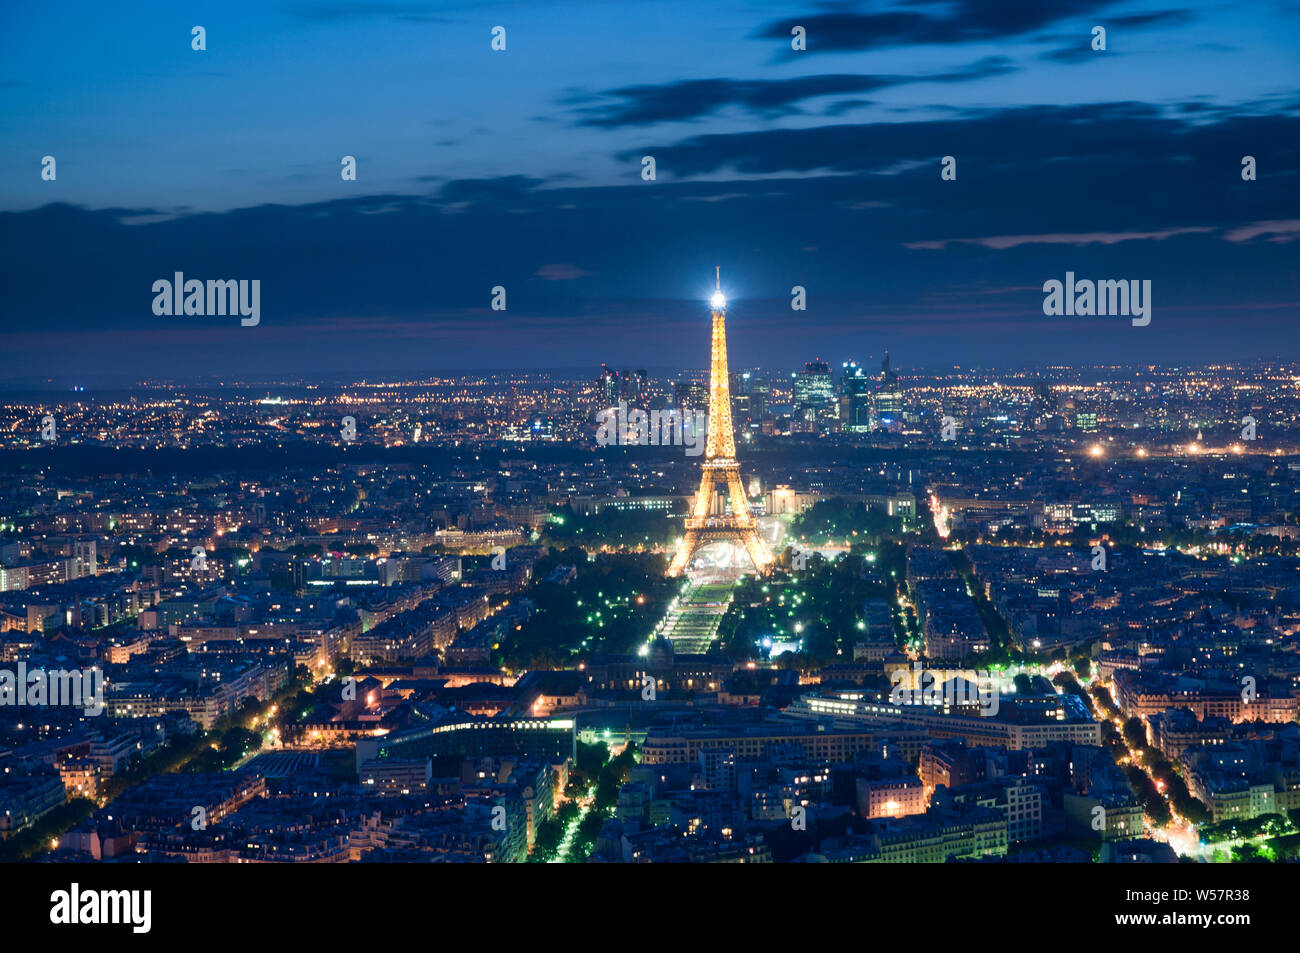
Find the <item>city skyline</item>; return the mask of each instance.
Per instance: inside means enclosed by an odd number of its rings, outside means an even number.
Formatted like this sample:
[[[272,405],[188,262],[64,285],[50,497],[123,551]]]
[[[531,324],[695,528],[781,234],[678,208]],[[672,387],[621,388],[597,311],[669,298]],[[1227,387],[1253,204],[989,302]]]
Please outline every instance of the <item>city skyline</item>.
[[[106,400],[0,402],[0,749],[7,762],[0,857],[90,862],[651,862],[1066,863],[1281,861],[1293,857],[1300,812],[1295,645],[1300,554],[1300,364],[1250,368],[1206,367],[1086,380],[1070,368],[996,381],[843,368],[812,361],[794,376],[666,380],[605,367],[570,385],[542,375],[259,391],[160,385]],[[675,442],[611,448],[592,422],[600,408],[713,403],[725,395],[734,427],[703,461]],[[692,517],[700,528],[752,527],[772,559],[758,578],[722,539],[692,548],[671,580]],[[9,705],[32,672],[88,687],[90,695]],[[725,468],[726,498],[700,479],[701,464]],[[374,816],[394,832],[376,840]]]

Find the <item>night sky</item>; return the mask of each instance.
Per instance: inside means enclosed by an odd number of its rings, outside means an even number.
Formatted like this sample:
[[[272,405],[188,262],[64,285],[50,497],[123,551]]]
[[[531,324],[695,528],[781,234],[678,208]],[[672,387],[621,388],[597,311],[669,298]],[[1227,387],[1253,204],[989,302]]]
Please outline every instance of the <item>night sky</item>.
[[[974,363],[1159,362],[1300,356],[1300,3],[1054,0],[856,3],[555,3],[247,2],[116,4],[4,4],[0,14],[0,301],[4,385],[49,378],[58,386],[106,376],[180,378],[406,374],[469,369],[706,366],[713,265],[722,265],[732,366],[791,367],[806,360],[878,359],[886,347],[903,369]],[[1152,280],[1152,319],[1044,317],[1042,283],[1070,271],[1082,278]],[[261,325],[247,328],[231,317],[154,315],[152,283],[180,271],[188,278],[261,280]],[[357,181],[340,180],[341,156],[357,157]],[[791,51],[791,26],[807,28],[807,52]],[[807,311],[790,310],[791,286],[807,288]],[[943,155],[957,157],[957,181],[940,180]],[[507,288],[507,311],[488,308],[494,285]],[[1242,181],[1242,156],[1256,157],[1258,181]],[[655,156],[658,180],[643,182],[641,156]],[[1107,27],[1107,51],[1090,49],[1094,25]],[[205,26],[207,51],[191,50],[192,26]],[[57,158],[57,180],[41,180],[44,155]],[[506,27],[507,51],[490,49],[495,25]]]

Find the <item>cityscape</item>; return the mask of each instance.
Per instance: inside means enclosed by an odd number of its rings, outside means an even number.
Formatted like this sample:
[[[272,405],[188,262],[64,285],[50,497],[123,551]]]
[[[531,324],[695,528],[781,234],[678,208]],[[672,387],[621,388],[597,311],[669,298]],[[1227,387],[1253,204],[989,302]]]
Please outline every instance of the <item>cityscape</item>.
[[[766,864],[776,902],[732,919],[759,931],[780,917],[866,916],[871,940],[913,939],[944,909],[962,943],[991,921],[1040,930],[1288,926],[1286,866],[1300,858],[1300,6],[1133,1],[863,0],[468,4],[445,0],[252,0],[115,7],[72,1],[0,10],[0,865],[17,875],[1,894],[23,928],[225,942],[242,935],[372,944],[407,923],[439,942],[452,926],[565,925],[619,887],[611,936],[659,921],[621,907],[632,865]],[[692,913],[717,922],[716,884],[689,881]],[[511,890],[497,864],[519,864],[529,890]],[[877,864],[864,883],[822,865]],[[227,897],[240,912],[210,925]]]
[[[1300,581],[1300,363],[910,372],[900,359],[808,361],[793,370],[726,367],[725,298],[712,302],[725,348],[708,373],[595,367],[581,380],[542,372],[357,383],[151,383],[124,393],[9,396],[0,423],[7,463],[0,486],[0,655],[28,680],[3,682],[3,849],[10,859],[226,862],[1133,862],[1288,860],[1300,849]],[[732,424],[703,455],[634,425],[675,408]],[[619,406],[620,440],[597,439],[596,416]],[[86,696],[55,705],[57,672]],[[50,673],[50,705],[29,699],[39,671]]]

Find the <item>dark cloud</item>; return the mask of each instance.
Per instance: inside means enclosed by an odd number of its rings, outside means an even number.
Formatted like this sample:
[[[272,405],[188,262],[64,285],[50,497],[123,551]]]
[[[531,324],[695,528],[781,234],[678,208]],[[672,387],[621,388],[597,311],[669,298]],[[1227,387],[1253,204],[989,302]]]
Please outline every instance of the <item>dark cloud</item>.
[[[1040,54],[1040,58],[1045,60],[1063,63],[1077,63],[1087,61],[1093,62],[1098,57],[1123,55],[1112,50],[1100,51],[1091,48],[1091,36],[1085,36],[1071,40],[1068,45]]]
[[[840,100],[829,104],[822,110],[822,114],[829,117],[838,117],[854,110],[872,105],[873,101],[862,99],[849,99],[847,100]]]
[[[665,84],[622,87],[591,95],[576,93],[566,98],[566,102],[576,106],[579,126],[620,127],[704,118],[726,107],[739,107],[755,115],[770,116],[797,111],[798,104],[818,97],[869,92],[908,84],[967,82],[1014,72],[1016,67],[1008,57],[992,55],[961,69],[945,73],[916,76],[837,74],[767,80],[744,80],[722,79],[688,80]]]
[[[1213,122],[1204,114],[1182,117],[1145,103],[1122,102],[1060,107],[1032,106],[993,110],[969,110],[952,118],[823,126],[805,129],[703,134],[655,150],[659,174],[680,177],[715,175],[728,171],[747,175],[826,172],[868,175],[872,191],[886,193],[898,185],[895,171],[911,162],[937,166],[940,155],[956,155],[965,171],[994,187],[1001,181],[1014,190],[1026,181],[1045,177],[1045,188],[1057,180],[1085,185],[1099,180],[1111,182],[1117,196],[1152,194],[1126,183],[1126,178],[1148,179],[1157,167],[1162,179],[1217,175],[1216,168],[1232,172],[1247,146],[1274,154],[1277,170],[1289,169],[1300,154],[1300,117],[1282,114],[1252,116],[1220,113]],[[637,156],[630,151],[621,157],[632,162]]]
[[[792,57],[821,52],[846,52],[872,50],[909,45],[972,42],[1022,36],[1061,20],[1102,10],[1112,5],[1115,0],[1002,0],[994,4],[983,0],[957,0],[952,4],[928,6],[925,12],[900,9],[877,13],[838,11],[785,18],[767,24],[756,33],[759,38],[786,40],[786,50]],[[797,53],[788,49],[791,29],[802,25],[807,31],[807,53]]]
[[[533,177],[521,175],[514,175],[490,179],[454,180],[447,183],[439,192],[439,198],[445,203],[470,202],[481,205],[511,203],[525,198],[542,184],[542,180]]]
[[[526,176],[447,181],[425,195],[380,194],[298,206],[270,205],[200,215],[159,207],[87,210],[62,204],[0,215],[9,257],[0,275],[1,325],[11,366],[31,373],[129,367],[137,373],[350,370],[573,366],[626,359],[645,365],[696,366],[707,351],[700,303],[718,263],[734,307],[736,364],[786,364],[820,354],[867,354],[884,345],[910,351],[907,362],[1105,358],[1168,360],[1219,355],[1229,322],[1242,348],[1300,350],[1300,274],[1293,266],[1300,225],[1300,117],[1110,103],[971,111],[939,119],[690,137],[658,150],[660,180],[600,188]],[[1114,326],[1044,323],[1037,286],[1070,270],[1091,276],[1152,278],[1157,310],[1149,333],[1134,339]],[[261,279],[262,325],[243,329],[233,319],[153,316],[151,282],[179,271],[192,278]],[[808,288],[811,310],[792,318],[788,295],[794,283]],[[1240,181],[1240,156],[1249,153],[1259,160],[1260,181]],[[499,284],[509,291],[506,312],[489,310],[490,290]],[[940,181],[939,157],[957,157],[958,180]],[[1032,289],[988,299],[986,288]],[[795,325],[802,351],[789,351]]]
[[[1136,28],[1152,26],[1158,26],[1162,27],[1186,24],[1194,18],[1191,10],[1181,9],[1156,11],[1119,16],[1109,16],[1099,23],[1107,28],[1108,34],[1113,27],[1128,28]]]
[[[1107,49],[1103,51],[1093,49],[1092,28],[1072,34],[1036,37],[1041,41],[1062,43],[1059,48],[1040,54],[1041,59],[1065,63],[1073,63],[1087,61],[1095,57],[1120,55],[1129,33],[1152,27],[1160,28],[1184,25],[1194,19],[1190,10],[1165,10],[1119,16],[1106,16],[1096,24],[1107,29]]]

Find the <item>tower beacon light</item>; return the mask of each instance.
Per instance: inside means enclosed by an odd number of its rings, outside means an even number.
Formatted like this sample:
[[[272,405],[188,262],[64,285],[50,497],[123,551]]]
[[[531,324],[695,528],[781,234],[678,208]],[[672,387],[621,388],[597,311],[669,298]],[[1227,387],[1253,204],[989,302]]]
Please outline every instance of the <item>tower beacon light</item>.
[[[726,306],[726,300],[720,289],[720,266],[718,266],[716,272],[716,278],[715,291],[711,297],[710,302],[713,310],[723,310]]]

